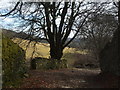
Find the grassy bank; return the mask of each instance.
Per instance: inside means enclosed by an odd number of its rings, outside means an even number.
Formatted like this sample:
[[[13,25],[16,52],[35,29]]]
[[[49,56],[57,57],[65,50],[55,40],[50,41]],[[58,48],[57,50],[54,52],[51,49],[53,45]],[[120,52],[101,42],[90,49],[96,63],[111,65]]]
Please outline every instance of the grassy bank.
[[[34,45],[36,43],[32,41],[29,45],[30,46],[27,46],[29,42],[28,40],[18,39],[20,38],[14,38],[13,40],[14,42],[19,44],[19,46],[23,48],[25,51],[26,47],[28,47],[26,51],[26,58],[29,62],[30,57],[31,57],[34,50],[35,48],[35,51],[33,57],[39,57],[48,58],[50,57],[49,53],[50,47],[49,49],[49,44],[45,43],[42,43],[38,42],[35,47],[34,49]],[[95,62],[95,60],[91,60],[93,59],[88,55],[86,54],[88,54],[87,50],[78,50],[75,48],[70,48],[66,47],[63,52],[63,56],[62,58],[67,60],[68,64],[68,67],[73,67],[75,63],[76,65],[76,63],[79,64],[84,64],[88,63]]]

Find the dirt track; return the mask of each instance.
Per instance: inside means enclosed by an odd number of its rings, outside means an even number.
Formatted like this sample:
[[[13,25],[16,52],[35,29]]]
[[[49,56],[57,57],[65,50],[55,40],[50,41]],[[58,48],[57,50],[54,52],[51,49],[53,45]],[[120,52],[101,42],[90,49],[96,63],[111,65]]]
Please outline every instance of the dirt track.
[[[108,79],[104,77],[100,78],[99,78],[98,74],[100,73],[100,70],[96,70],[80,69],[62,69],[60,70],[49,70],[45,71],[33,70],[29,72],[30,76],[29,77],[24,79],[23,82],[23,84],[19,87],[22,88],[104,88],[113,87],[117,87],[117,85],[115,84],[119,83],[115,80],[114,82],[112,79],[112,82],[108,81],[109,83],[106,84],[106,83]]]

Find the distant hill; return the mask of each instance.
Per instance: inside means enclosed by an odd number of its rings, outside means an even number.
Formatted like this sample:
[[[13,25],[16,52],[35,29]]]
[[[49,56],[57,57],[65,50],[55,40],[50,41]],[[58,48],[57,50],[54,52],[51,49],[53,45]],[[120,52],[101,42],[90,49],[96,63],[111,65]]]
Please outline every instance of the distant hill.
[[[13,38],[20,38],[24,39],[28,37],[28,35],[26,33],[22,32],[18,33],[14,31],[5,29],[1,29],[3,34],[12,39]]]
[[[14,31],[11,30],[1,29],[3,34],[4,34],[8,37],[12,39],[13,38],[19,38],[27,40],[30,40],[30,36],[27,34],[23,32],[18,33]],[[75,48],[79,48],[81,43],[83,45],[84,44],[84,40],[75,38],[68,46],[69,47]],[[49,43],[45,40],[41,40],[37,39],[40,40],[37,42],[45,43]],[[33,37],[35,38],[31,41],[33,41],[38,38],[36,37],[37,38]],[[68,42],[70,39],[72,38],[68,38]]]
[[[18,33],[14,31],[5,29],[1,29],[3,34],[12,39],[13,38],[19,38],[27,40],[30,40],[30,38],[32,42],[33,41],[38,38],[36,37],[32,38],[31,36],[23,32],[20,32]],[[41,40],[37,42],[46,43],[48,42],[44,40],[43,40]]]
[[[77,48],[84,48],[85,46],[85,41],[86,43],[85,39],[81,39],[83,38],[79,39],[81,38],[75,38],[68,46],[68,47]],[[70,39],[71,38],[67,39],[70,40]]]

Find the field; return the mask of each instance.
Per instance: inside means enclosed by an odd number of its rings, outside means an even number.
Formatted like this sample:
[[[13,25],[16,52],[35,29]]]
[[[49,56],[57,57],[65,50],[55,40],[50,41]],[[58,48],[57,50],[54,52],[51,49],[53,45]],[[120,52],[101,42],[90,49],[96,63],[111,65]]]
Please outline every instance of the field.
[[[28,45],[29,42],[28,40],[24,40],[19,38],[16,38],[12,39],[14,43],[20,44],[18,45],[23,48],[25,51],[26,49],[26,60],[29,61],[31,57],[33,52],[34,52],[33,57],[33,58],[35,57],[39,57],[48,58],[50,57],[49,53],[50,47],[49,49],[49,44],[45,43],[39,43],[41,42],[36,43],[35,48],[34,46],[35,42],[33,40],[29,45],[30,46],[26,46]],[[63,56],[62,58],[67,60],[68,64],[68,67],[71,67],[76,66],[74,64],[78,65],[77,64],[81,65],[80,64],[94,63],[92,62],[96,63],[96,61],[89,55],[88,54],[87,50],[77,50],[76,48],[72,48],[66,47],[63,52]],[[27,47],[27,50],[26,48]]]

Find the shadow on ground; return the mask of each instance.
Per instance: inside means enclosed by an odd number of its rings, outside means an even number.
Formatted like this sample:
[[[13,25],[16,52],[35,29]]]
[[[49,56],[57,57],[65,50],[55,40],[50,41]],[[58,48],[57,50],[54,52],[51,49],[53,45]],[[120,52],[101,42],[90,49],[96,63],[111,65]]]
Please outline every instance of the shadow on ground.
[[[120,79],[120,77],[115,76],[110,74],[105,74],[107,75],[100,74],[100,70],[98,69],[79,69],[73,68],[75,69],[68,69],[52,70],[41,71],[39,70],[33,70],[29,71],[29,77],[24,79],[23,80],[22,84],[21,85],[19,88],[118,88],[119,86],[118,87],[118,82]]]

